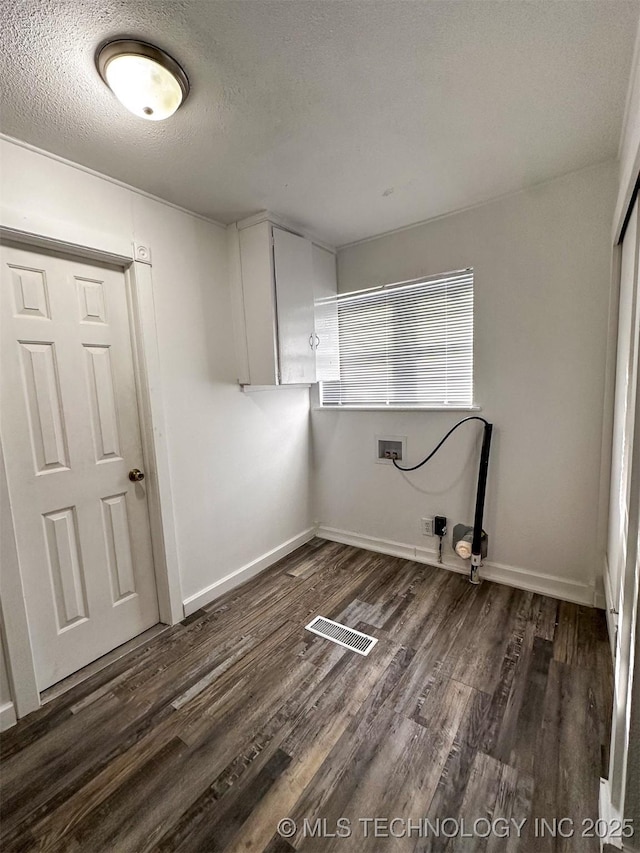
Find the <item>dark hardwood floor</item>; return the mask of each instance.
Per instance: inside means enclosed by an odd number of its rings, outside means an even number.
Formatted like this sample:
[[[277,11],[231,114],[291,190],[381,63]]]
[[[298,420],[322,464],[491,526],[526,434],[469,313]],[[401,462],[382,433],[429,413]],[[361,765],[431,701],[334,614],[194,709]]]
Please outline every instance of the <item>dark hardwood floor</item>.
[[[462,575],[315,539],[258,577],[100,671],[22,721],[2,737],[2,850],[7,851],[269,851],[505,851],[511,853],[599,850],[598,839],[583,837],[589,819],[597,819],[598,782],[606,767],[613,682],[604,613],[488,582],[474,588]],[[306,632],[303,626],[318,613],[374,635],[380,640],[367,658]],[[277,833],[278,822],[287,817],[293,820],[287,839]],[[562,826],[563,837],[552,837],[553,818],[570,818]],[[545,836],[535,832],[534,819],[549,821]],[[491,820],[496,832],[485,837]]]

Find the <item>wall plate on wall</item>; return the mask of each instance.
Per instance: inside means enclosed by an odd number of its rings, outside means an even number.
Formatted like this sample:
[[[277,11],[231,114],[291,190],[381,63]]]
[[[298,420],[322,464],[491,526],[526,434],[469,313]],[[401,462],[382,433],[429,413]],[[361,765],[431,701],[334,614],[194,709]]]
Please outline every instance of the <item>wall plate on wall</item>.
[[[135,261],[152,265],[151,255],[151,251],[149,247],[140,243],[134,242],[133,246],[134,248],[134,255]]]
[[[424,517],[420,519],[420,531],[422,535],[427,536],[434,537],[434,521],[433,517]]]
[[[375,457],[375,462],[392,465],[393,453],[400,454],[396,456],[398,461],[402,461],[406,459],[406,436],[376,435],[374,449]]]

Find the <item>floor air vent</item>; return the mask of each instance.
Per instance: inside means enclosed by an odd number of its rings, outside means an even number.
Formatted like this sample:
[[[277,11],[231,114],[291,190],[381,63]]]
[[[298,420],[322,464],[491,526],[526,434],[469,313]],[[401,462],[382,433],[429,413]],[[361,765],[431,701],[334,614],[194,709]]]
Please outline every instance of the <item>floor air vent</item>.
[[[369,653],[378,640],[370,636],[323,617],[317,616],[306,627],[306,629],[322,637],[365,656]]]

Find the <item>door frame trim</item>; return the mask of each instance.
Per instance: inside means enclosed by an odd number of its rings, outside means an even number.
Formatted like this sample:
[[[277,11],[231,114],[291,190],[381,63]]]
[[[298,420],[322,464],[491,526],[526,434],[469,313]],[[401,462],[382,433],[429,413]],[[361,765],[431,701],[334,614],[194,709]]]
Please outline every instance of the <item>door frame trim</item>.
[[[43,249],[121,267],[125,276],[132,341],[136,393],[147,488],[147,498],[160,622],[174,624],[184,618],[171,484],[166,422],[163,403],[159,351],[152,277],[151,249],[137,242],[131,245],[131,254],[121,255],[97,246],[70,242],[0,224],[0,241],[10,241],[36,250]],[[26,607],[13,525],[13,509],[7,500],[7,536],[2,536],[7,550],[15,553],[15,559],[5,561],[0,589],[0,605],[12,695],[18,718],[22,717],[41,706],[29,636]]]

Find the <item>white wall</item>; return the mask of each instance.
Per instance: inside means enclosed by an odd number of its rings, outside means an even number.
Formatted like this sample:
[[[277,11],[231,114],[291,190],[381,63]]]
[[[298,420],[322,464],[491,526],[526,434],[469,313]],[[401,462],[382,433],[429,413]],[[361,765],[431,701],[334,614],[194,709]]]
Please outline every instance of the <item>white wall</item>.
[[[611,252],[610,230],[616,191],[616,165],[611,162],[571,174],[520,193],[465,211],[343,249],[338,255],[339,289],[344,291],[472,266],[475,271],[475,398],[483,416],[495,423],[485,520],[490,539],[489,562],[528,573],[520,582],[593,603],[593,587],[602,562],[595,555]],[[420,548],[433,548],[435,540],[420,535],[419,518],[444,513],[451,522],[472,523],[481,424],[462,427],[428,466],[409,476],[373,461],[375,434],[407,435],[408,464],[418,462],[464,413],[314,411],[312,420],[316,490],[315,516],[323,525]],[[451,565],[466,566],[448,550]]]
[[[122,254],[129,253],[133,239],[151,247],[153,282],[179,561],[183,599],[189,598],[309,528],[310,520],[308,391],[302,390],[275,391],[245,396],[236,384],[231,305],[227,274],[226,233],[222,227],[33,150],[1,140],[1,224],[76,242],[92,243]]]
[[[226,230],[136,195],[134,211],[134,233],[145,234],[153,252],[153,276],[165,406],[167,414],[173,492],[183,593],[185,600],[311,526],[309,491],[309,414],[308,391],[299,389],[243,394],[237,383],[230,287],[226,267]]]

